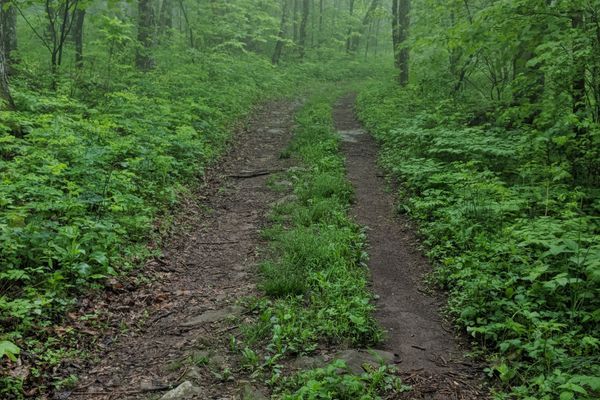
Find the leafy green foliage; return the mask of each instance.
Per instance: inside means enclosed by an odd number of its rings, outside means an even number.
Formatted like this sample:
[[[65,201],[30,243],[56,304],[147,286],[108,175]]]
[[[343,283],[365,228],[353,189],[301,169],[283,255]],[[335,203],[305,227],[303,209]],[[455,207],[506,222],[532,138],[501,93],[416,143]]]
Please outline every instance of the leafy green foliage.
[[[20,349],[14,343],[7,341],[0,341],[0,358],[5,356],[9,358],[10,360],[15,361],[16,361],[16,356],[20,353]]]
[[[281,398],[287,400],[372,400],[381,399],[381,395],[388,393],[398,393],[409,390],[411,388],[403,384],[390,367],[384,366],[372,369],[360,375],[352,374],[343,360],[337,360],[324,367],[301,372],[291,378],[286,379],[283,385],[284,393]]]
[[[179,196],[196,179],[202,176],[203,170],[224,148],[233,123],[247,112],[257,97],[286,89],[270,65],[261,58],[250,56],[231,58],[222,54],[206,58],[207,68],[185,64],[130,78],[131,89],[118,89],[105,94],[92,105],[71,97],[59,97],[22,91],[18,96],[21,112],[1,112],[0,135],[0,170],[2,174],[0,192],[0,317],[3,331],[0,336],[28,349],[30,333],[52,325],[75,300],[75,296],[88,287],[99,287],[105,278],[130,270],[151,253],[145,244],[156,233],[155,219],[175,204]],[[217,70],[221,71],[218,78],[212,72]]]
[[[424,100],[416,102],[410,90],[403,91],[379,84],[363,92],[358,101],[361,117],[382,144],[381,162],[390,173],[401,181],[401,210],[418,220],[431,257],[436,263],[435,280],[451,292],[449,307],[457,322],[467,330],[488,353],[491,362],[490,375],[496,375],[512,395],[522,398],[550,399],[560,392],[562,398],[596,398],[600,373],[598,356],[600,320],[599,316],[600,258],[597,189],[591,186],[574,186],[568,162],[558,152],[552,152],[540,132],[525,128],[512,132],[499,123],[469,127],[469,107],[452,102],[433,105]]]

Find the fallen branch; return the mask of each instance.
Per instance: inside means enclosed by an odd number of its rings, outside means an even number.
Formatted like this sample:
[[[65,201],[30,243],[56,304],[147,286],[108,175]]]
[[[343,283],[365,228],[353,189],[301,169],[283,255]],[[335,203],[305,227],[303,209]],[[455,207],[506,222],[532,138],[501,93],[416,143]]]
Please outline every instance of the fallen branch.
[[[218,241],[216,242],[195,242],[196,244],[205,245],[219,245],[232,244],[236,244],[240,242],[238,241]]]
[[[71,394],[78,396],[95,396],[102,395],[106,396],[123,395],[129,395],[145,393],[149,392],[164,391],[172,389],[174,385],[162,385],[157,387],[141,389],[124,391],[113,391],[109,392],[99,391],[88,391],[72,392]]]
[[[282,169],[276,169],[274,170],[265,170],[253,171],[243,172],[238,174],[234,174],[228,175],[228,177],[241,179],[250,178],[267,175],[278,172],[282,172],[284,170]]]
[[[228,327],[222,329],[216,332],[219,334],[223,334],[222,333],[228,332],[235,329],[239,327],[239,325],[236,325]]]

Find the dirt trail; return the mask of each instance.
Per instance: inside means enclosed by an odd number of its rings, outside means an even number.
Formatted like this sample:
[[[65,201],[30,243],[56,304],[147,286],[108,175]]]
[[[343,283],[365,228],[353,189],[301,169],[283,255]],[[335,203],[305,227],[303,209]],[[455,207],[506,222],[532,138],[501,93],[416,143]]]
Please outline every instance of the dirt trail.
[[[244,318],[241,309],[233,305],[244,296],[256,294],[255,279],[256,250],[260,243],[259,231],[265,222],[265,216],[272,203],[284,195],[269,189],[266,184],[270,172],[285,169],[290,161],[278,157],[291,138],[294,111],[300,104],[281,101],[268,104],[259,110],[236,139],[231,151],[214,171],[207,172],[208,182],[201,195],[184,205],[181,233],[170,240],[161,259],[150,262],[146,269],[155,280],[152,284],[128,291],[124,290],[109,294],[112,309],[124,307],[126,311],[117,318],[125,320],[139,319],[141,329],[132,329],[130,333],[105,337],[103,341],[105,349],[98,364],[82,375],[82,382],[74,392],[56,396],[71,399],[120,399],[160,397],[167,386],[191,380],[203,390],[194,398],[211,399],[230,399],[238,391],[239,382],[227,382],[226,369],[235,367],[235,360],[228,358],[229,334],[236,327],[232,317]],[[208,363],[210,368],[192,368],[186,358],[195,353],[197,363]],[[145,323],[138,317],[144,308],[147,316]]]
[[[408,393],[405,398],[416,399],[480,399],[484,397],[477,388],[478,384],[477,373],[462,356],[463,352],[449,327],[445,327],[439,311],[441,300],[423,294],[423,276],[431,269],[426,259],[419,250],[418,240],[407,219],[397,215],[394,210],[394,195],[386,192],[386,182],[376,164],[377,144],[362,128],[354,113],[354,95],[347,95],[337,102],[334,109],[334,119],[336,128],[342,137],[342,149],[347,159],[346,165],[348,177],[355,189],[356,199],[353,211],[358,222],[367,228],[370,260],[369,265],[371,271],[373,290],[379,296],[376,317],[388,334],[381,349],[397,353],[402,361],[398,366],[406,382],[414,386],[413,392]]]

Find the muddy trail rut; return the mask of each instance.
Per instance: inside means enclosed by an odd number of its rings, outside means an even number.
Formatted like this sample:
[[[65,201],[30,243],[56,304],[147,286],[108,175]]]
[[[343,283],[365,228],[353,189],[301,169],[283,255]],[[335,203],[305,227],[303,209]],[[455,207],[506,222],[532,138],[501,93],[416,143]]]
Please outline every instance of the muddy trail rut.
[[[74,392],[59,394],[58,398],[111,400],[159,398],[168,388],[190,379],[198,384],[194,399],[230,399],[239,389],[239,382],[229,382],[226,375],[234,362],[227,357],[229,333],[236,328],[233,321],[244,317],[237,302],[244,297],[256,294],[256,276],[257,248],[261,242],[259,231],[263,227],[271,204],[283,195],[268,188],[266,181],[271,173],[288,168],[290,161],[280,159],[280,154],[292,137],[295,110],[300,106],[297,102],[281,101],[267,104],[260,109],[234,140],[234,146],[214,170],[206,172],[207,182],[200,197],[182,205],[181,233],[172,238],[166,246],[160,259],[151,261],[145,270],[154,278],[153,283],[130,292],[124,291],[111,295],[109,308],[126,309],[115,320],[140,320],[141,329],[118,335],[104,338],[105,353],[101,354],[99,363],[82,375],[80,385]],[[212,368],[189,368],[188,357],[195,357],[196,364],[208,364]],[[141,309],[146,312],[141,316],[134,313]]]
[[[423,286],[423,278],[432,269],[420,250],[417,236],[409,220],[395,212],[394,195],[386,191],[386,180],[376,164],[378,147],[373,138],[363,129],[354,112],[355,95],[350,94],[343,97],[335,104],[333,116],[336,128],[342,139],[342,151],[346,158],[347,176],[354,188],[356,199],[352,212],[358,223],[367,228],[369,263],[374,294],[378,297],[376,317],[386,332],[386,338],[380,349],[397,354],[401,361],[397,366],[405,383],[413,385],[413,391],[405,394],[404,399],[484,399],[477,370],[463,355],[465,350],[453,333],[451,325],[445,322],[439,312],[444,301],[438,297],[425,294],[426,290]]]

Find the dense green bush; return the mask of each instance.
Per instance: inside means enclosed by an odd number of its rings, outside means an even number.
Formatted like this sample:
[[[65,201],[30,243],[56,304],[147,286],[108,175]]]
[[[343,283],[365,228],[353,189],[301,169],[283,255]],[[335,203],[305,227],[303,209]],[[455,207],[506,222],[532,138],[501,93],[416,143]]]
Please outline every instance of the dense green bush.
[[[402,90],[392,85],[380,84],[362,92],[358,102],[360,116],[382,145],[381,163],[402,184],[400,209],[418,220],[432,259],[436,262],[435,280],[450,291],[450,310],[458,323],[468,331],[488,353],[491,363],[489,373],[496,375],[514,396],[531,399],[572,398],[596,398],[600,389],[600,312],[600,242],[598,217],[600,210],[597,187],[574,184],[570,166],[540,133],[532,129],[508,130],[500,123],[472,126],[471,108],[454,102],[437,102],[436,106],[417,99],[410,89]]]

